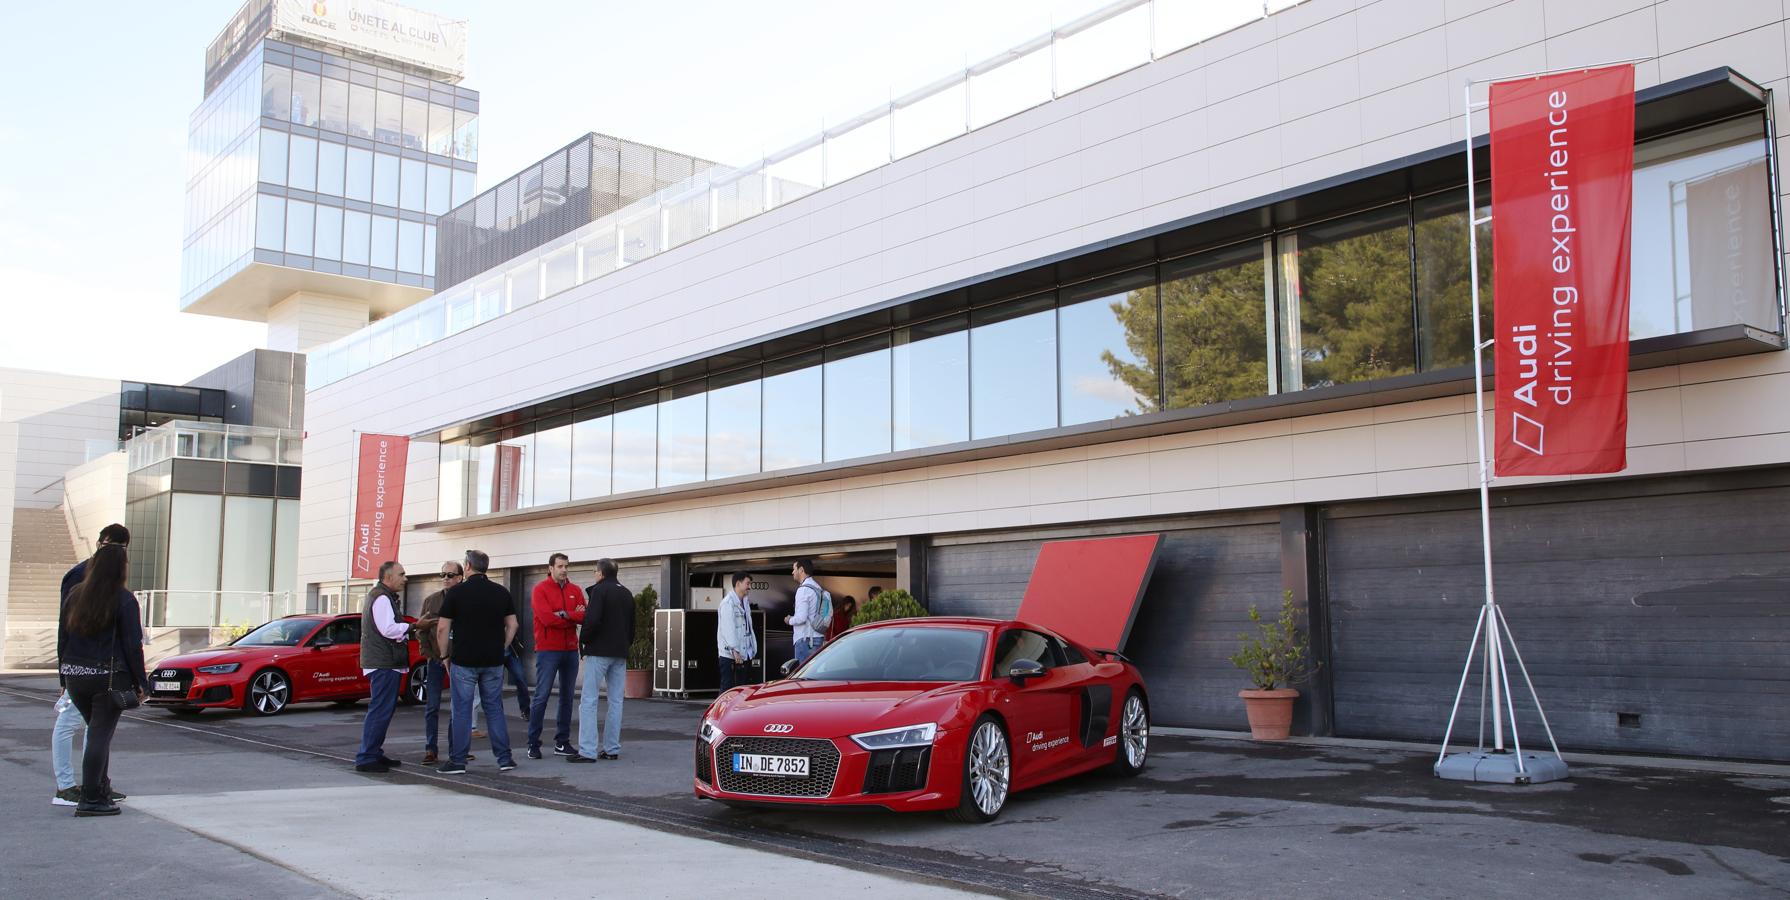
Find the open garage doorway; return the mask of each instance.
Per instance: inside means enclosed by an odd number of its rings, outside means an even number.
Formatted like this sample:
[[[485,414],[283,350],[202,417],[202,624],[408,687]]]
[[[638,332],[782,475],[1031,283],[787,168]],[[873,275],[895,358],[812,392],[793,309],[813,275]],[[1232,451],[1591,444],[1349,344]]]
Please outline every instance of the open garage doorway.
[[[792,629],[783,621],[793,610],[793,597],[797,586],[790,574],[791,563],[798,558],[809,558],[817,568],[816,579],[837,603],[849,596],[863,603],[873,586],[884,591],[896,588],[896,548],[892,542],[866,545],[797,547],[690,556],[688,564],[689,591],[688,608],[694,610],[716,610],[726,591],[729,573],[744,571],[752,575],[752,587],[748,600],[753,607],[765,613],[766,631],[760,638],[766,673],[776,673],[781,665],[792,657]]]

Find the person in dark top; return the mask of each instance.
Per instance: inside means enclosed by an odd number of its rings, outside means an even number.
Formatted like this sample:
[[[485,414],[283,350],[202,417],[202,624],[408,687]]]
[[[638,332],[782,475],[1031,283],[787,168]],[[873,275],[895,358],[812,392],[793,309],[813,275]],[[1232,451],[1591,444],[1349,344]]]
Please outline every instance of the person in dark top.
[[[850,628],[852,620],[857,610],[858,603],[855,597],[847,595],[835,605],[832,616],[825,635],[826,642],[830,642]]]
[[[116,816],[120,809],[108,797],[110,745],[123,709],[114,701],[113,691],[134,691],[140,699],[147,694],[148,681],[143,658],[141,616],[136,597],[125,588],[129,558],[123,545],[107,544],[98,547],[81,580],[66,600],[58,631],[58,667],[71,699],[89,727],[82,765],[81,799],[76,808],[76,816]]]
[[[52,800],[52,805],[77,806],[79,801],[79,789],[72,762],[74,738],[84,722],[65,689],[54,707],[58,713],[52,734],[52,760],[57,789]],[[82,581],[88,566],[88,561],[84,559],[71,568],[62,578],[58,595],[60,603],[65,603],[72,589]],[[98,535],[98,547],[110,544],[128,547],[130,540],[129,530],[121,524],[113,523],[103,528]],[[125,795],[116,791],[108,784],[106,788],[110,800],[115,802],[125,799]]]
[[[617,581],[617,567],[613,560],[605,558],[598,561],[599,580],[586,590],[587,601],[580,639],[580,652],[584,659],[583,691],[580,703],[578,752],[567,757],[569,763],[589,763],[596,759],[618,759],[621,751],[620,734],[628,650],[635,637],[634,596]],[[598,728],[597,706],[599,685],[607,692],[607,709],[601,733]]]
[[[453,707],[450,728],[450,761],[435,770],[442,775],[464,774],[471,741],[471,712],[475,694],[485,713],[492,749],[500,771],[515,769],[501,697],[506,649],[518,631],[518,620],[510,593],[487,577],[488,554],[469,549],[463,562],[466,580],[446,590],[439,613],[438,644],[451,647],[450,667]]]

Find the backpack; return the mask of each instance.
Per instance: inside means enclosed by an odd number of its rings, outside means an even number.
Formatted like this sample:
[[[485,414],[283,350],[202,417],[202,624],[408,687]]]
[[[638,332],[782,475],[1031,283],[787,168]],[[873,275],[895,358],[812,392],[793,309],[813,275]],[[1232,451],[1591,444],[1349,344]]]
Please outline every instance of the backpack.
[[[833,616],[831,594],[823,588],[819,588],[817,584],[819,599],[817,615],[820,623],[830,623]]]

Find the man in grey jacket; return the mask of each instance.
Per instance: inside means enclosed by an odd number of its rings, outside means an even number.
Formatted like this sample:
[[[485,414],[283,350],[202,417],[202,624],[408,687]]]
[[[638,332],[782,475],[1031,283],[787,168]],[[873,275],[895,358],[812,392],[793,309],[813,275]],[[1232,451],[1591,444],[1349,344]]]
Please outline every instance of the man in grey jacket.
[[[717,632],[720,690],[725,691],[746,681],[750,672],[749,662],[757,657],[757,642],[747,598],[751,585],[751,575],[745,572],[737,572],[730,576],[728,591],[720,603]]]

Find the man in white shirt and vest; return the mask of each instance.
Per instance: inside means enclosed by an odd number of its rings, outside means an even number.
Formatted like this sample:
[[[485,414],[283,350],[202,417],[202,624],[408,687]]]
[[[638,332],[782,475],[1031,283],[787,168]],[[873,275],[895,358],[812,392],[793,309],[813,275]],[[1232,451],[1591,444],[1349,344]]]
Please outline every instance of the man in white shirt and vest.
[[[402,764],[384,754],[383,744],[397,701],[401,679],[409,667],[409,626],[397,613],[407,578],[403,567],[396,561],[386,561],[379,567],[379,581],[369,592],[363,607],[360,651],[361,665],[371,691],[360,747],[355,760],[356,771],[382,773]]]

